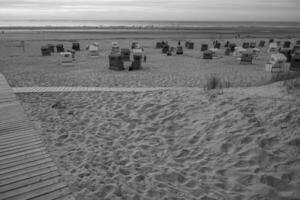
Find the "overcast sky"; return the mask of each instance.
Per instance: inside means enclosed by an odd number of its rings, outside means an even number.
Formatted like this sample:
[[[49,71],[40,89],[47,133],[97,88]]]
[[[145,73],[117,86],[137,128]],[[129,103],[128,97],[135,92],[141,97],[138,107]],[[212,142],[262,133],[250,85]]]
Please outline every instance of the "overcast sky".
[[[0,0],[0,19],[75,19],[116,20],[184,20],[217,21],[223,20],[228,21],[300,21],[300,0]]]

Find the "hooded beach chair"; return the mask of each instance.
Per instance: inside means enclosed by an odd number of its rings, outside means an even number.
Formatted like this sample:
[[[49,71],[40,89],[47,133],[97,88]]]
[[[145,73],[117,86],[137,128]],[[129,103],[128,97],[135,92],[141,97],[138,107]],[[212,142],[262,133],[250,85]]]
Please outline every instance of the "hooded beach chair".
[[[250,48],[256,48],[256,42],[250,42]]]
[[[273,42],[274,43],[270,43],[268,51],[269,53],[273,53],[274,54],[278,52],[278,47],[277,43]]]
[[[130,70],[138,70],[142,68],[142,63],[143,53],[142,49],[133,49],[133,60],[131,65],[129,69]]]
[[[120,52],[120,48],[117,42],[112,42],[112,45],[111,54],[119,54]]]
[[[208,44],[202,44],[201,46],[201,50],[202,52],[208,50]]]
[[[51,52],[48,46],[46,45],[47,46],[42,46],[41,48],[41,52],[42,56],[50,56],[51,54]]]
[[[203,52],[203,59],[213,59],[213,52],[209,50],[207,50]]]
[[[239,63],[244,64],[252,64],[253,60],[253,53],[251,52],[246,51],[248,52],[242,52],[241,58],[241,62]]]
[[[185,45],[187,49],[194,49],[194,43],[190,41],[186,41]]]
[[[64,52],[65,51],[64,48],[63,44],[57,44],[56,47],[58,53]]]
[[[279,50],[279,53],[283,54],[284,56],[285,54],[286,60],[287,58],[286,62],[289,63],[291,62],[292,54],[292,49],[290,48],[283,48]]]
[[[177,46],[176,50],[176,54],[179,55],[183,55],[183,47],[181,46]]]
[[[298,70],[296,71],[300,70],[300,54],[296,54],[292,56],[291,61],[290,68],[293,70]]]
[[[259,47],[261,47],[261,48],[265,46],[265,41],[261,40],[259,43]]]
[[[76,51],[80,51],[80,43],[76,42],[75,42],[73,43],[72,44],[72,49]]]
[[[48,47],[51,53],[54,53],[55,51],[55,45],[51,44],[47,44]]]
[[[120,53],[116,53],[114,54],[110,54],[109,57],[109,69],[114,70],[120,71],[125,69],[124,66],[124,65],[121,54]]]
[[[88,49],[88,55],[91,57],[99,57],[99,44],[96,42],[94,43],[93,44],[88,46],[87,51]]]
[[[289,41],[285,41],[283,45],[283,48],[290,48],[291,42]]]
[[[237,45],[233,43],[230,43],[228,46],[228,47],[230,50],[232,54],[235,50],[235,48]]]
[[[127,48],[122,48],[121,50],[121,54],[123,61],[130,61],[130,55],[131,53],[129,49]]]
[[[235,51],[233,52],[233,56],[236,57],[241,57],[243,52],[246,52],[248,50],[241,47],[235,47]]]
[[[165,47],[162,48],[162,53],[165,54],[170,51],[170,46],[167,44],[163,46]]]
[[[248,49],[250,47],[250,43],[248,42],[244,42],[242,46],[244,49]]]
[[[59,59],[60,57],[59,61],[61,65],[73,65],[73,60],[72,53],[70,52],[62,52],[58,55],[60,56]]]
[[[287,59],[284,55],[280,53],[275,53],[277,54],[272,54],[270,59],[268,63],[266,63],[265,67],[265,71],[270,72],[287,72],[288,70],[288,65],[286,65],[286,61]]]

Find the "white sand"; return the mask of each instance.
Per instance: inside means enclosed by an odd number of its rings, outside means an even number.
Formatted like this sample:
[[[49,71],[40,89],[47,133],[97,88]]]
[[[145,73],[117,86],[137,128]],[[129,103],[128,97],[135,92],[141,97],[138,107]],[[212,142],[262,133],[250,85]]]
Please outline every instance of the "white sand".
[[[224,94],[216,95],[192,91],[180,92],[173,91],[136,93],[103,92],[99,93],[69,93],[18,95],[27,113],[43,131],[43,137],[49,150],[78,200],[115,199],[165,199],[199,199],[203,200],[212,199],[240,200],[245,199],[296,199],[300,197],[300,109],[299,96],[288,95],[282,87],[275,84],[264,88],[236,89],[225,90]],[[273,91],[263,93],[259,91]]]

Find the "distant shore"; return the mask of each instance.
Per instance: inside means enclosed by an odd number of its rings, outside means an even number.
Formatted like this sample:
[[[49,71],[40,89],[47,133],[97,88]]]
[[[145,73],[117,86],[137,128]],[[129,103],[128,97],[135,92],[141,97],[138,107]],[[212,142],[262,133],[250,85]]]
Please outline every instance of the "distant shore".
[[[231,37],[244,38],[267,37],[272,36],[278,38],[295,38],[300,37],[300,28],[292,27],[225,27],[148,27],[126,26],[96,27],[98,26],[4,26],[0,27],[0,35],[9,34],[24,34],[33,33],[38,34],[43,33],[64,33],[95,34],[100,33],[106,35],[133,35],[131,34],[144,36],[149,34],[153,36],[154,35],[175,35],[195,35],[191,38],[203,38],[212,37],[233,38]]]

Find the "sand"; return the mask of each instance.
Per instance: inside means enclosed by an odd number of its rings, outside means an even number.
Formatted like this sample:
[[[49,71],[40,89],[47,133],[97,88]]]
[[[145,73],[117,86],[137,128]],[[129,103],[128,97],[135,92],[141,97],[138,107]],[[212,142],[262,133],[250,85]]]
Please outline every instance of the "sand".
[[[298,199],[300,195],[300,125],[300,92],[288,92],[280,83],[259,88],[233,89],[210,93],[195,91],[161,91],[136,93],[124,92],[29,94],[18,95],[27,114],[41,130],[48,149],[77,199],[83,200],[100,199],[165,199],[202,199],[229,199],[268,199],[277,200]]]
[[[203,87],[207,78],[212,74],[218,74],[224,82],[230,82],[232,87],[245,87],[267,84],[271,78],[271,73],[264,72],[265,64],[269,60],[270,55],[267,51],[268,39],[275,36],[279,41],[284,41],[290,38],[294,45],[299,36],[298,32],[263,32],[257,31],[255,35],[250,28],[248,31],[240,35],[244,38],[239,39],[235,39],[233,34],[227,30],[211,30],[210,32],[196,31],[192,32],[186,31],[157,31],[147,32],[143,31],[139,32],[126,31],[104,32],[64,32],[54,31],[48,32],[44,31],[26,32],[9,32],[1,35],[0,44],[0,70],[6,77],[10,85],[19,87],[26,86],[88,86],[111,87]],[[126,71],[120,72],[112,71],[108,69],[108,55],[110,52],[112,41],[117,41],[121,48],[129,48],[132,41],[137,41],[144,47],[147,58],[147,63],[143,63],[143,70],[130,72]],[[225,50],[223,46],[227,40],[234,42],[239,45],[244,41],[256,41],[265,40],[267,43],[265,48],[262,48],[262,52],[252,65],[242,65],[235,57],[223,55]],[[40,49],[42,45],[51,44],[63,43],[66,49],[70,49],[73,41],[79,41],[83,50],[76,53],[76,61],[74,67],[68,67],[59,65],[58,53],[54,53],[52,56],[46,57],[41,56]],[[155,49],[156,42],[164,39],[168,40],[171,45],[176,46],[179,39],[184,46],[183,40],[191,39],[195,44],[195,50],[184,49],[184,55],[168,57],[162,54],[160,49]],[[212,42],[215,38],[222,42],[222,48],[215,59],[208,61],[202,59],[202,54],[200,50],[202,43],[208,43],[212,48]],[[92,58],[88,57],[84,47],[96,41],[100,44],[100,58]],[[25,52],[23,52],[20,43],[21,39],[25,41]],[[126,63],[127,67],[131,63]]]

